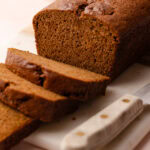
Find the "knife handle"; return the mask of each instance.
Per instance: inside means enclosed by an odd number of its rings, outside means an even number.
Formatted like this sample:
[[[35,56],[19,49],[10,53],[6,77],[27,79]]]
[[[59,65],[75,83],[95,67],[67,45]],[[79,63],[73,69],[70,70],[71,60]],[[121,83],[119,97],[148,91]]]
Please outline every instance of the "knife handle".
[[[128,124],[132,122],[143,110],[143,105],[142,100],[139,99],[139,98],[132,95],[125,95],[98,113],[87,121],[76,128],[67,135],[64,138],[61,145],[61,149],[64,150],[94,150],[98,148],[100,148],[106,145],[107,144],[119,134],[124,128],[128,126]]]

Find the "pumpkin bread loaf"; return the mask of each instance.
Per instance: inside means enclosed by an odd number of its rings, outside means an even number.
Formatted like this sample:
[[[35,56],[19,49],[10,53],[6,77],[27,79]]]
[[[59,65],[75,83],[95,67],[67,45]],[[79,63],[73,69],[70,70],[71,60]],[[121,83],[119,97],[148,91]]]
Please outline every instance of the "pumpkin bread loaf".
[[[32,54],[28,52],[22,51],[16,49],[10,48],[8,51],[6,60],[6,64],[9,69],[13,72],[36,84],[44,87],[45,88],[65,96],[71,97],[71,98],[83,100],[92,99],[97,96],[100,95],[104,94],[109,80],[109,78],[92,72],[75,67],[62,63],[58,62],[36,55]]]
[[[38,54],[42,56],[79,67],[98,73],[105,75],[110,76],[112,79],[116,77],[130,65],[133,63],[150,48],[150,0],[61,0],[55,2],[35,15],[33,20],[33,24],[35,32],[36,43]]]
[[[13,146],[19,143],[22,139],[26,137],[34,131],[36,130],[40,123],[41,122],[37,121],[25,116],[21,113],[17,111],[12,109],[8,106],[0,102],[0,150],[8,150]]]
[[[51,92],[24,79],[11,72],[4,64],[0,64],[0,100],[23,113],[28,116],[33,117],[31,118],[42,120],[40,121],[48,122],[57,119],[67,113],[71,112],[75,110],[78,104],[78,101],[66,98],[66,97]]]

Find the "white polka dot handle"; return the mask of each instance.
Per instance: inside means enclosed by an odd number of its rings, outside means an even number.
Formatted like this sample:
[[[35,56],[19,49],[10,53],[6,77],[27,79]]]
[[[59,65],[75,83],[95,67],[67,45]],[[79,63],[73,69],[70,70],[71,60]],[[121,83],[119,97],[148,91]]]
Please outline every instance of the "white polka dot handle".
[[[137,97],[130,95],[125,95],[101,111],[78,127],[73,130],[65,137],[64,138],[61,147],[62,150],[95,150],[98,148],[99,150],[113,139],[124,129],[142,112],[144,107],[143,106],[142,100],[141,100]]]

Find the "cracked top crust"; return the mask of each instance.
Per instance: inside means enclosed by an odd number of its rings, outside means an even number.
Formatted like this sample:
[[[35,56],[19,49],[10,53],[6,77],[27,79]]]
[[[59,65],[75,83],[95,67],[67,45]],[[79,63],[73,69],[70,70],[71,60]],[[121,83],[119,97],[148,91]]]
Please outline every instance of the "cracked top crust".
[[[75,12],[79,9],[81,5],[82,5],[86,6],[82,10],[82,12],[80,18],[82,18],[90,15],[90,16],[98,18],[101,21],[106,24],[114,31],[120,34],[126,33],[128,31],[141,24],[146,23],[150,21],[150,1],[148,0],[133,0],[135,1],[129,0],[62,0],[60,1],[56,1],[52,4],[45,8],[42,12],[45,10],[46,11],[52,10],[69,11]]]
[[[101,2],[98,1],[94,3],[92,3],[85,8],[84,13],[85,14],[96,15],[94,16],[99,15],[112,15],[114,12],[114,8],[112,7],[111,6],[109,3],[100,1]]]

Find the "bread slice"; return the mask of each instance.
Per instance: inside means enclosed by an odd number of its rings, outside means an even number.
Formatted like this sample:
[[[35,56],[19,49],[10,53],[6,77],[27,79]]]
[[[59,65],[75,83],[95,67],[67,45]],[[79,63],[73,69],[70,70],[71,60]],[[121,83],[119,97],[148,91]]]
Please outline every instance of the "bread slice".
[[[36,130],[40,123],[41,122],[37,121],[25,116],[21,113],[17,111],[12,109],[6,105],[0,102],[0,150],[7,150],[13,146],[19,143],[22,139],[26,137],[34,131]]]
[[[108,77],[85,70],[75,67],[62,63],[57,62],[37,55],[32,54],[28,52],[22,51],[16,49],[10,48],[7,55],[6,63],[9,69],[15,73],[38,85],[40,85],[44,87],[45,88],[68,97],[74,98],[82,100],[92,99],[97,96],[105,93],[106,87],[108,83],[109,79]]]
[[[27,115],[35,119],[38,119],[42,121],[47,122],[51,121],[60,117],[67,113],[72,112],[77,107],[78,103],[77,101],[68,98],[54,93],[49,91],[26,80],[18,76],[10,71],[4,64],[0,64],[0,99],[5,103],[11,106],[12,107],[17,109],[26,115]]]
[[[150,0],[56,0],[56,1],[39,12],[35,16],[33,20],[37,50],[38,54],[42,56],[85,69],[98,73],[109,76],[113,79],[119,75],[122,72],[130,65],[136,61],[140,56],[150,49],[150,41],[149,43],[150,35]]]

